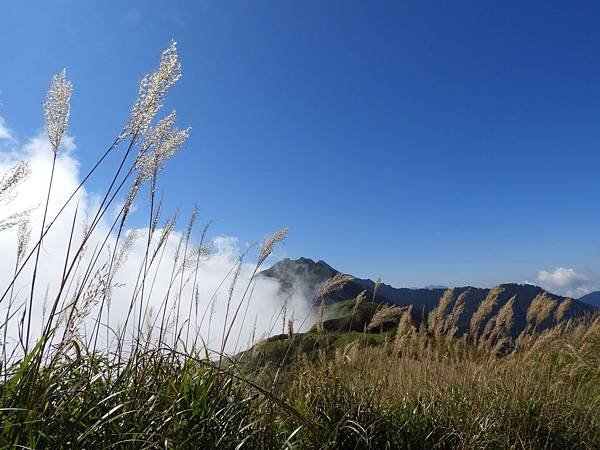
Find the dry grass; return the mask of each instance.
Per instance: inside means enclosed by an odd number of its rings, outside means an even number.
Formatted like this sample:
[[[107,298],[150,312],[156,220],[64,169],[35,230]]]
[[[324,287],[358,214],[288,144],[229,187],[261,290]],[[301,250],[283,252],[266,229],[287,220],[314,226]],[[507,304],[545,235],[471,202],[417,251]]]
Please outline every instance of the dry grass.
[[[501,356],[487,348],[476,348],[465,339],[435,338],[432,330],[419,332],[410,323],[409,314],[405,314],[398,327],[394,346],[349,347],[335,357],[312,360],[301,358],[280,394],[310,416],[336,423],[333,448],[483,448],[597,448],[600,444],[600,418],[597,412],[600,404],[600,320],[576,326],[565,325],[545,332],[525,346]],[[493,320],[498,324],[506,324],[508,307]]]

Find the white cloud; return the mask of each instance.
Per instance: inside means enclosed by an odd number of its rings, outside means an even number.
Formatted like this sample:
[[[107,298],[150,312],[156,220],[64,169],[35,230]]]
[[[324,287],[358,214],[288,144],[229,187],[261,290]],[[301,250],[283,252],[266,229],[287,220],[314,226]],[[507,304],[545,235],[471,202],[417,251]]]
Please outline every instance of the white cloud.
[[[546,284],[562,288],[565,287],[578,287],[584,284],[588,281],[587,277],[581,274],[576,273],[572,268],[557,267],[554,271],[550,272],[544,270],[538,271],[538,280]]]
[[[192,311],[190,319],[192,334],[196,329],[201,340],[207,342],[210,348],[218,348],[226,316],[230,318],[240,302],[255,266],[252,260],[243,263],[228,311],[228,294],[234,267],[243,248],[235,237],[220,236],[211,241],[216,250],[201,264],[197,277],[199,295],[196,299],[187,273],[183,279],[185,283],[181,294],[180,323],[188,319],[188,311]],[[43,241],[32,312],[34,329],[38,331],[58,290],[69,236],[76,208],[77,212],[72,249],[82,241],[84,225],[91,220],[98,207],[98,196],[82,188]],[[0,150],[0,174],[19,160],[28,159],[31,166],[31,176],[19,189],[18,198],[8,205],[2,205],[4,215],[38,206],[31,214],[32,242],[39,235],[52,158],[50,146],[45,136],[38,135],[22,144],[15,143],[10,150]],[[275,318],[283,303],[278,284],[271,280],[258,281],[242,305],[227,348],[231,352],[245,348],[253,334],[257,337],[272,332],[281,332],[281,318]],[[113,284],[119,284],[112,291],[110,325],[114,330],[122,326],[129,311],[129,306],[144,259],[147,229],[139,229],[140,237],[132,247],[125,262],[118,272]],[[181,279],[171,280],[174,253],[182,233],[175,231],[168,240],[160,268],[155,267],[149,272],[153,287],[147,290],[147,304],[155,319],[163,311],[168,292],[166,315],[175,318],[175,302]],[[48,217],[53,218],[65,199],[79,184],[81,178],[73,139],[67,138],[57,160]],[[0,296],[11,279],[15,265],[16,240],[15,229],[0,233]],[[15,283],[15,301],[13,307],[21,308],[9,327],[9,338],[14,344],[17,336],[17,324],[28,299],[32,274],[30,264]],[[111,208],[112,217],[105,217],[99,223],[93,239],[87,244],[81,267],[86,267],[91,260],[95,247],[107,236],[108,248],[115,249],[116,235],[109,230],[116,210]],[[288,312],[298,319],[297,330],[302,319],[309,317],[303,328],[310,326],[312,316],[308,301],[298,295],[288,300]],[[81,269],[73,278],[68,295],[73,293],[83,274]],[[0,303],[0,323],[4,322],[8,301]],[[91,328],[97,309],[95,305],[84,327]],[[106,249],[95,268],[100,268],[107,255]],[[213,299],[214,311],[210,313]],[[190,246],[198,244],[195,240]]]
[[[570,297],[579,297],[588,293],[594,290],[588,277],[582,274],[578,273],[572,268],[557,267],[552,271],[542,270],[538,272],[537,281],[542,287],[552,292]]]

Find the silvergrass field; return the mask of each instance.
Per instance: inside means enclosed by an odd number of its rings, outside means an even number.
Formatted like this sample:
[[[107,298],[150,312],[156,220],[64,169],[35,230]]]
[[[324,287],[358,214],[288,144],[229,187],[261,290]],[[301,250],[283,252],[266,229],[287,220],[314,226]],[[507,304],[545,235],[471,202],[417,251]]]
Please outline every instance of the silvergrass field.
[[[243,253],[222,282],[227,293],[217,298],[225,308],[225,320],[212,325],[213,339],[199,333],[200,325],[213,321],[213,310],[199,308],[196,300],[204,288],[197,272],[211,250],[204,238],[210,224],[197,226],[197,210],[181,221],[177,215],[165,218],[158,191],[161,171],[184,144],[190,130],[177,128],[175,112],[161,116],[165,96],[182,74],[174,41],[161,55],[157,71],[143,77],[127,123],[109,141],[77,188],[60,199],[54,191],[56,161],[63,149],[69,118],[72,87],[65,70],[52,77],[43,110],[51,160],[39,230],[30,226],[28,209],[0,216],[0,232],[14,234],[15,246],[14,271],[1,293],[0,443],[2,448],[59,448],[380,449],[540,449],[600,449],[600,310],[540,290],[524,295],[524,287],[499,286],[488,291],[454,288],[429,291],[428,305],[387,301],[381,280],[363,288],[349,275],[328,271],[316,285],[311,300],[313,322],[302,328],[303,319],[289,315],[285,301],[271,319],[273,333],[240,344],[240,330],[254,328],[246,312],[257,279],[265,276],[266,263],[287,234],[285,227],[248,251],[257,254],[248,278],[241,277]],[[44,262],[43,244],[59,219],[73,224],[64,237],[64,260],[51,290],[41,285],[38,269]],[[112,294],[120,284],[119,273],[135,240],[143,243],[143,256],[124,315],[116,320]],[[89,179],[105,169],[108,157],[118,158],[114,171],[102,174],[107,186],[82,231],[78,227],[77,194]],[[27,160],[12,167],[0,180],[0,205],[18,204],[18,187],[31,175]],[[148,205],[147,228],[140,235],[127,226],[136,200]],[[176,236],[174,257],[162,257],[178,226],[184,230]],[[167,287],[155,283],[158,272],[169,274]],[[49,213],[49,203],[58,202],[57,212]],[[192,243],[191,237],[197,230],[202,239]],[[110,215],[109,229],[99,225]]]

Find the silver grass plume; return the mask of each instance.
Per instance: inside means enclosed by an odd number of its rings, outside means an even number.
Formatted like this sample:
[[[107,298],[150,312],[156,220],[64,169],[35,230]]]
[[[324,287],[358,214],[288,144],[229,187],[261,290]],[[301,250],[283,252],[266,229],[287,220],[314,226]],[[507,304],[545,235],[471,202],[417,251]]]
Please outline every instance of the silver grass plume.
[[[197,284],[194,289],[194,307],[195,305],[196,316],[198,315],[199,301],[200,297],[199,296],[199,289]]]
[[[269,257],[273,250],[276,244],[284,240],[288,233],[288,228],[284,228],[274,233],[266,239],[261,247],[259,254],[257,265],[259,266]]]
[[[514,306],[517,296],[515,295],[508,300],[499,310],[496,316],[491,319],[486,325],[483,336],[478,345],[479,349],[484,347],[493,348],[495,352],[500,351],[510,338],[510,334],[514,321]]]
[[[563,301],[562,301],[557,308],[555,314],[555,319],[557,323],[561,322],[563,319],[566,313],[569,309],[570,308],[572,303],[571,299],[567,299]]]
[[[413,305],[410,305],[404,312],[401,317],[396,330],[395,342],[394,342],[396,351],[399,353],[404,349],[406,343],[409,339],[413,339],[416,335],[416,330],[412,320],[412,311]]]
[[[130,119],[121,136],[123,138],[128,135],[135,137],[145,134],[158,110],[162,107],[163,103],[164,97],[169,90],[181,76],[181,67],[178,58],[176,41],[172,40],[169,47],[162,52],[158,69],[153,73],[149,75],[145,75],[139,83],[138,96],[132,108]]]
[[[31,171],[29,162],[25,161],[21,161],[7,170],[0,179],[0,206],[7,204],[14,200],[16,196],[16,188],[29,177]],[[32,209],[21,211],[19,211],[8,216],[0,219],[0,232],[17,226],[27,218]]]
[[[174,127],[176,118],[176,112],[174,109],[172,112],[162,119],[153,127],[148,129],[141,144],[139,153],[136,160],[136,166],[140,171],[143,166],[141,162],[142,157],[148,154],[152,148],[156,146],[156,145],[168,131]]]
[[[534,323],[535,328],[539,327],[549,316],[555,307],[557,302],[548,296],[546,292],[542,292],[535,297],[532,301],[528,309],[526,317],[528,323]]]
[[[451,312],[445,319],[444,329],[444,333],[450,338],[454,337],[458,330],[458,323],[460,318],[464,311],[465,307],[465,300],[466,296],[470,293],[470,288],[460,294],[455,302]]]
[[[209,244],[202,244],[189,251],[184,263],[181,265],[184,265],[191,270],[197,265],[207,260],[208,257],[212,254],[213,250],[213,245]]]
[[[380,287],[382,281],[382,277],[380,276],[378,276],[375,283],[373,293],[372,301],[375,302],[376,296]]]
[[[188,226],[186,232],[186,238],[188,241],[190,237],[193,229],[194,223],[196,222],[198,215],[198,211],[197,207],[193,207],[192,213],[188,222]]]
[[[445,291],[436,307],[429,314],[427,320],[428,330],[437,338],[441,337],[444,330],[446,314],[454,296],[454,289],[450,288]]]
[[[5,172],[0,179],[0,203],[7,203],[15,198],[14,191],[20,184],[28,178],[31,173],[30,165],[28,161],[20,161]]]
[[[288,299],[287,295],[284,299],[284,301],[282,307],[282,334],[285,333],[285,329],[287,317],[287,313]]]
[[[125,238],[120,248],[113,270],[113,276],[123,265],[127,260],[128,255],[139,235],[138,230],[131,230],[126,233]]]
[[[471,319],[470,332],[472,339],[476,340],[478,337],[480,328],[482,323],[490,314],[497,303],[500,295],[504,292],[505,288],[498,286],[491,289],[485,299],[480,304]]]
[[[496,327],[494,333],[499,335],[502,331],[506,336],[510,336],[510,332],[512,328],[514,321],[514,304],[516,300],[516,296],[514,296],[509,299],[509,301],[500,309],[496,318]]]
[[[31,208],[27,210],[18,212],[6,217],[0,219],[0,232],[11,229],[18,226],[21,222],[27,218],[31,212]]]
[[[163,207],[163,201],[162,199],[159,201],[152,219],[150,230],[151,235],[153,235],[158,225],[159,219],[160,219]]]
[[[397,336],[404,337],[409,336],[413,336],[416,331],[412,319],[412,313],[413,305],[410,305],[403,313],[397,328]]]
[[[316,324],[315,322],[317,332],[319,333],[323,333],[324,331],[324,326],[323,321],[324,323],[325,306],[324,302],[321,302],[318,307],[316,317]]]
[[[129,214],[132,205],[141,187],[144,182],[144,178],[142,175],[138,174],[128,191],[124,204],[121,219],[121,227],[123,227],[126,220]]]
[[[156,246],[150,259],[151,261],[155,259],[160,250],[167,241],[175,226],[177,222],[177,215],[174,215],[168,219],[163,227],[159,238]]]
[[[176,265],[180,258],[181,254],[181,250],[183,245],[184,240],[184,236],[185,235],[181,234],[178,241],[177,246],[175,250],[173,258],[174,262],[175,266]]]
[[[153,129],[149,131],[143,142],[135,163],[137,170],[142,181],[152,180],[152,190],[155,191],[156,174],[161,171],[166,161],[174,156],[189,136],[191,128],[180,130],[174,126],[176,115],[175,110],[159,122]]]
[[[229,287],[228,296],[228,305],[229,307],[229,302],[232,300],[235,289],[235,287],[240,276],[243,264],[243,260],[244,259],[240,258],[235,270],[231,283]]]
[[[352,318],[353,319],[356,312],[358,308],[366,298],[366,290],[364,290],[358,294],[355,299],[355,302],[353,307]]]
[[[378,328],[387,323],[400,320],[406,309],[401,307],[390,305],[384,306],[376,311],[367,327],[368,331]]]
[[[66,79],[66,69],[64,69],[58,74],[53,76],[44,104],[45,126],[46,132],[53,151],[56,155],[60,146],[65,132],[67,128],[70,109],[70,102],[72,91],[72,83]]]
[[[359,307],[362,302],[366,300],[366,290],[363,290],[357,295],[355,299],[355,303],[354,307],[355,309]]]
[[[364,290],[358,294],[355,299],[353,308],[352,309],[352,313],[349,328],[349,332],[350,330],[351,332],[354,321],[355,316],[358,309],[362,302],[366,300],[366,290]]]
[[[327,280],[322,287],[318,290],[318,298],[323,299],[329,294],[334,291],[342,287],[348,282],[352,281],[354,279],[352,276],[339,273],[333,277]]]
[[[29,245],[31,232],[30,222],[28,216],[19,222],[17,230],[17,265],[19,265],[25,255],[27,249]]]

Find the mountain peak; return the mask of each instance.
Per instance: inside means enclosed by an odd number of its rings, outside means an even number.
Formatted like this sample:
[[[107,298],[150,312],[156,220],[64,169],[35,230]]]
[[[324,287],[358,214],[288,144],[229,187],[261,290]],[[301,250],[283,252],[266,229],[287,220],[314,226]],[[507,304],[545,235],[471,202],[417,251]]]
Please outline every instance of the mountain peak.
[[[336,270],[332,268],[329,264],[322,260],[320,260],[315,264],[320,265],[326,267],[330,269],[334,270]]]

